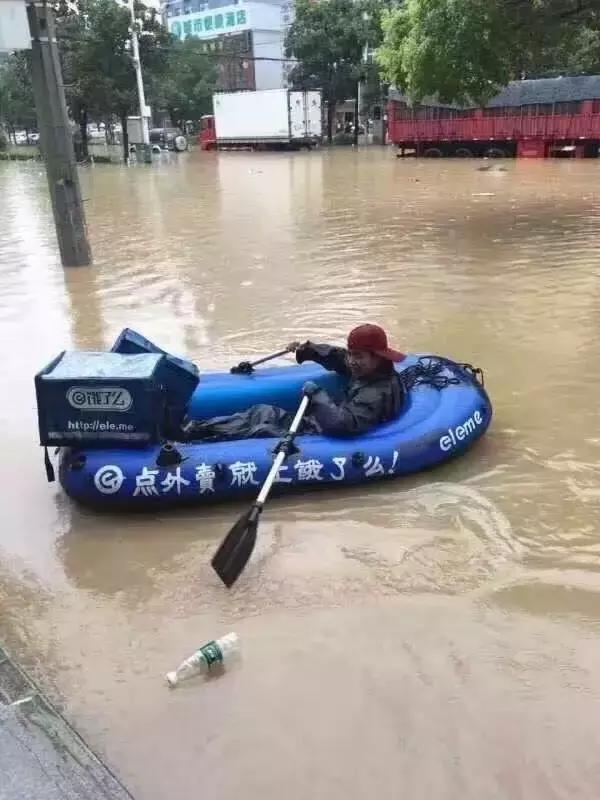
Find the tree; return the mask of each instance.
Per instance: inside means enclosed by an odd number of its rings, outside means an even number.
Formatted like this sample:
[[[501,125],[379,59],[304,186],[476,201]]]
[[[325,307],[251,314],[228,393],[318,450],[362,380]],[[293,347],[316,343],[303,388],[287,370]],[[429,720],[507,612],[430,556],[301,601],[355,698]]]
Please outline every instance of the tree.
[[[510,80],[524,76],[538,77],[566,67],[569,60],[568,52],[584,26],[598,26],[595,17],[598,0],[408,0],[404,5],[383,14],[384,39],[377,56],[385,77],[404,90],[414,102],[435,94],[442,102],[474,103],[483,104]]]
[[[87,120],[89,113],[101,119],[116,115],[121,122],[126,141],[127,117],[134,108],[135,76],[132,62],[128,51],[129,31],[129,15],[126,8],[113,0],[77,0],[76,5],[70,3],[59,18],[59,40],[69,107],[73,117],[79,123],[85,149],[87,140]],[[124,140],[124,158],[128,158],[128,143]]]
[[[355,95],[357,84],[362,75],[362,62],[364,47],[367,42],[376,45],[380,35],[379,30],[380,0],[324,0],[320,3],[309,0],[297,0],[295,20],[290,27],[286,40],[286,54],[299,60],[297,66],[293,69],[291,77],[294,85],[303,88],[321,88],[328,109],[327,126],[327,137],[331,143],[336,103]]]
[[[213,62],[204,51],[202,42],[192,37],[182,41],[175,39],[170,50],[165,72],[154,77],[152,90],[157,104],[168,111],[171,121],[182,128],[187,120],[198,120],[203,114],[212,113],[212,97],[216,83],[216,70]]]
[[[139,1],[135,0],[135,14],[138,21],[140,58],[142,66],[146,98],[151,105],[159,103],[162,82],[169,73],[169,67],[172,59],[178,48],[180,41],[168,31],[163,24],[159,12],[154,8],[149,8]]]
[[[55,13],[55,20],[65,95],[71,118],[79,127],[79,147],[75,147],[77,160],[88,158],[88,137],[87,132],[89,103],[86,97],[81,94],[82,85],[76,72],[75,65],[77,55],[83,45],[83,37],[85,30],[84,4],[79,0],[71,2],[60,0]]]
[[[30,55],[26,51],[10,54],[0,65],[0,122],[5,124],[9,133],[14,136],[16,128],[30,129],[37,127],[37,119],[30,75]]]
[[[59,10],[59,37],[68,101],[72,116],[80,125],[84,154],[87,154],[87,124],[89,114],[104,119],[117,116],[122,126],[124,158],[128,158],[127,116],[139,112],[135,73],[130,48],[130,14],[127,6],[113,0],[77,0],[77,4],[71,3],[62,5]],[[136,2],[135,12],[139,30],[140,58],[144,72],[144,78],[149,100],[156,94],[155,87],[160,75],[166,71],[173,40],[154,9],[147,9],[142,3]]]
[[[565,37],[563,52],[561,62],[569,72],[588,74],[600,74],[600,12],[590,15],[586,25],[574,27],[571,37]]]

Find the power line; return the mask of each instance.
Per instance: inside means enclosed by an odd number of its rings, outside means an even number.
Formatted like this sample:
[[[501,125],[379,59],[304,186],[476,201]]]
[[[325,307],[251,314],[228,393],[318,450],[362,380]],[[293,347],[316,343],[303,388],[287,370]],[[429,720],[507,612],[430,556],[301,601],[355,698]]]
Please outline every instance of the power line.
[[[249,61],[265,61],[287,63],[291,63],[295,64],[299,63],[297,59],[289,58],[281,58],[269,57],[253,56],[241,54],[228,54],[223,52],[219,53],[215,52],[207,52],[202,54],[212,58],[221,59]]]

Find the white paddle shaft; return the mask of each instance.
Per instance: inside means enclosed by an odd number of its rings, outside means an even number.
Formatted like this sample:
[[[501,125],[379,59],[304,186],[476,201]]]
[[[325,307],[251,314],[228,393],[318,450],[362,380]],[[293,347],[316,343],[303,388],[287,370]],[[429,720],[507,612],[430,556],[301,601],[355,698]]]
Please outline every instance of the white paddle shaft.
[[[277,455],[258,496],[256,502],[257,505],[262,506],[266,500],[276,476],[288,454],[282,450]],[[291,425],[287,434],[295,434],[305,413],[310,401],[309,396],[304,396],[302,400]]]

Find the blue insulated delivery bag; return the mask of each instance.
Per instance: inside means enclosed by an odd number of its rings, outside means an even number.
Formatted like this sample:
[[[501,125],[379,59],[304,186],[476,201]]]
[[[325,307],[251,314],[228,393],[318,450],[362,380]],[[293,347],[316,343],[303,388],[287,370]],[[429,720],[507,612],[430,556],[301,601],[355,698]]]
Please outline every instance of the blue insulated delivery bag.
[[[190,399],[199,382],[199,371],[197,366],[190,361],[170,355],[140,334],[126,327],[119,335],[112,347],[111,352],[124,354],[145,353],[160,353],[165,355],[164,359],[160,366],[160,376],[166,392],[167,413],[166,424],[169,435],[176,435]]]
[[[40,438],[41,445],[55,446],[105,447],[115,445],[127,447],[142,447],[160,440],[166,409],[166,393],[163,385],[164,355],[160,353],[127,354],[79,351],[62,353],[35,376]]]

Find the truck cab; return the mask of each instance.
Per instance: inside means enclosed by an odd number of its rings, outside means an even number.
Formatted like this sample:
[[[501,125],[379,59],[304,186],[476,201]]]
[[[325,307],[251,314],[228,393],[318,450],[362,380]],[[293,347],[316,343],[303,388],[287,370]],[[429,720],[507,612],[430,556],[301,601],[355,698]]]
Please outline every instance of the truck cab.
[[[201,128],[198,140],[201,150],[211,150],[216,149],[216,137],[215,120],[214,115],[205,115],[201,117]]]

